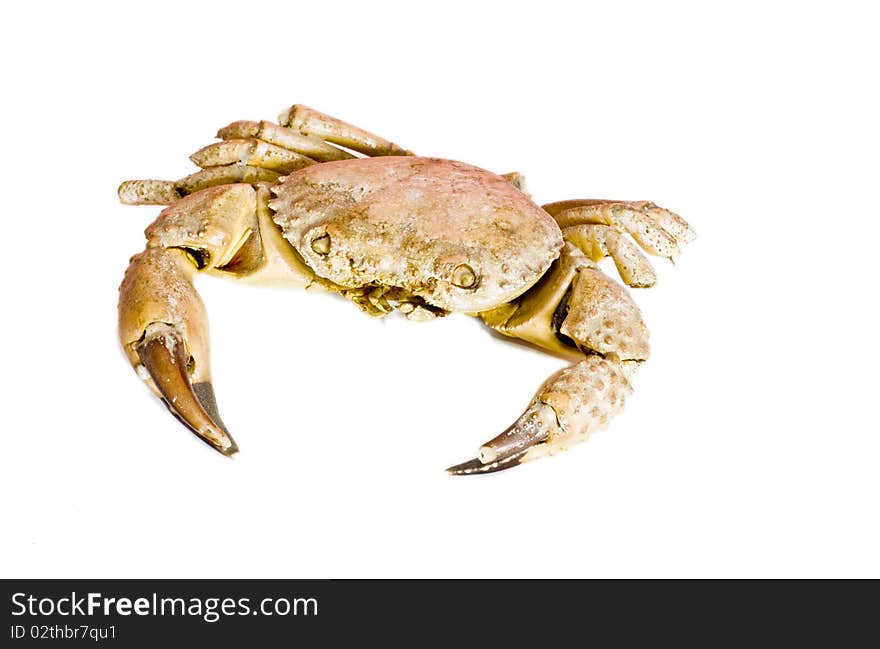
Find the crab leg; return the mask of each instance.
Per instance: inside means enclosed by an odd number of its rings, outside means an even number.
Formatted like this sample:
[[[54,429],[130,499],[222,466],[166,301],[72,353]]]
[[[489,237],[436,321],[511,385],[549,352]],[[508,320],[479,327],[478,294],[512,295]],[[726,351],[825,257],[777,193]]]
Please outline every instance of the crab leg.
[[[352,154],[333,145],[339,145],[369,156],[400,156],[413,154],[390,141],[343,121],[302,105],[293,105],[279,116],[280,125],[264,121],[259,122],[243,120],[234,122],[220,129],[217,135],[222,141],[204,147],[190,156],[191,160],[204,169],[176,181],[147,179],[122,182],[118,190],[121,203],[133,205],[171,205],[182,197],[209,187],[235,183],[272,183],[281,176],[316,163],[355,158]],[[514,185],[522,179],[518,174],[509,174]]]
[[[118,197],[123,204],[130,205],[170,205],[179,199],[184,195],[175,181],[171,181],[152,179],[122,181],[118,189]]]
[[[566,227],[563,233],[564,239],[574,244],[588,256],[592,261],[597,262],[607,256],[611,257],[624,283],[632,287],[650,287],[656,283],[656,274],[649,261],[631,241],[609,226],[598,224],[583,224]]]
[[[355,157],[351,154],[329,144],[318,138],[305,135],[295,130],[280,125],[265,121],[257,122],[244,120],[231,123],[218,131],[217,137],[223,140],[248,139],[255,138],[263,141],[303,155],[320,162],[348,159]]]
[[[298,104],[290,107],[279,115],[279,121],[282,126],[298,131],[370,156],[405,156],[414,154],[396,144],[353,125],[303,105]]]
[[[236,164],[240,164],[267,169],[283,174],[290,173],[294,171],[316,163],[316,161],[306,156],[276,145],[267,143],[255,138],[226,140],[204,147],[190,156],[191,160],[200,167],[207,168]]]
[[[631,392],[630,379],[638,365],[649,356],[646,328],[637,307],[623,287],[606,276],[572,244],[568,243],[547,275],[534,287],[514,302],[512,309],[506,305],[480,315],[487,324],[497,331],[554,352],[581,359],[549,378],[537,393],[524,413],[504,432],[481,446],[476,459],[448,468],[447,472],[457,475],[489,473],[513,467],[526,461],[565,449],[587,438],[622,410],[625,398]]]
[[[541,207],[556,218],[562,228],[579,223],[599,223],[623,229],[627,231],[637,229],[637,224],[649,225],[649,236],[653,236],[656,227],[663,229],[666,234],[674,239],[683,243],[689,243],[697,237],[691,225],[678,215],[649,201],[623,201],[599,199],[583,199],[554,202]],[[658,252],[650,254],[663,254]]]
[[[555,218],[567,240],[573,242],[595,261],[605,256],[612,256],[623,281],[634,288],[652,286],[657,278],[647,259],[627,239],[618,235],[629,234],[640,247],[651,255],[672,258],[679,253],[679,244],[691,242],[696,236],[690,225],[678,215],[647,201],[621,201],[587,199],[563,201],[544,205],[543,208]]]
[[[243,164],[230,164],[225,166],[209,167],[176,181],[154,180],[131,180],[122,182],[117,190],[121,203],[131,205],[171,205],[182,197],[210,187],[239,183],[270,183],[276,181],[282,174],[271,170]]]

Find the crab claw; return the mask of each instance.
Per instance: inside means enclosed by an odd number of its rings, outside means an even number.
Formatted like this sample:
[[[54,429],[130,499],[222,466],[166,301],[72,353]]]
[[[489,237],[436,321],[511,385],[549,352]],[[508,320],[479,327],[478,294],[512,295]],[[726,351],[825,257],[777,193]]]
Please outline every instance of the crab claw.
[[[207,318],[203,304],[191,283],[197,268],[182,249],[153,247],[133,257],[120,289],[119,312],[119,332],[123,348],[136,372],[165,403],[171,412],[201,439],[224,455],[232,455],[239,449],[219,416],[210,379],[207,327]]]
[[[479,450],[477,458],[448,468],[447,473],[454,475],[470,475],[490,473],[511,468],[543,454],[545,443],[558,426],[555,414],[551,407],[538,401],[533,401],[529,408],[509,427],[502,433],[483,445]]]
[[[187,369],[189,358],[183,338],[171,325],[160,324],[152,327],[135,349],[146,371],[161,394],[166,405],[174,415],[204,441],[225,455],[231,455],[237,452],[238,448],[219,416],[212,384],[206,381],[192,384]]]
[[[639,364],[635,361],[621,361],[612,353],[606,357],[592,355],[550,377],[541,388],[524,413],[505,431],[482,446],[476,459],[448,468],[447,472],[454,475],[470,475],[490,473],[514,467],[524,462],[560,451],[586,439],[594,432],[606,426],[609,420],[623,409],[625,397],[631,392],[630,379]]]

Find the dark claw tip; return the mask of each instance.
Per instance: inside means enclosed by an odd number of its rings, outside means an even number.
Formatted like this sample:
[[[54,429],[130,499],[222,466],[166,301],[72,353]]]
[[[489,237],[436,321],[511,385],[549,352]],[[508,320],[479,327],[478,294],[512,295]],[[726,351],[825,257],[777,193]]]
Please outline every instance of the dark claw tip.
[[[484,464],[479,459],[475,459],[447,468],[445,471],[451,475],[475,475],[492,473],[508,469],[517,466],[522,463],[527,450],[525,450],[505,458]]]

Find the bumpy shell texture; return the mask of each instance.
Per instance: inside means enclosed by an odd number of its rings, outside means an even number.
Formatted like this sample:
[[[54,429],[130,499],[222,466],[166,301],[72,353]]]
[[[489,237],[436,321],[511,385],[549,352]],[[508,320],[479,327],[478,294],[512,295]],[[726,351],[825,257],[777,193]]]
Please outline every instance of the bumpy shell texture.
[[[486,310],[513,299],[537,282],[558,255],[562,245],[561,232],[553,219],[505,179],[485,170],[455,161],[408,156],[357,159],[313,165],[292,174],[272,191],[278,196],[270,204],[285,236],[318,275],[348,289],[369,286],[398,287],[445,311],[476,312]]]

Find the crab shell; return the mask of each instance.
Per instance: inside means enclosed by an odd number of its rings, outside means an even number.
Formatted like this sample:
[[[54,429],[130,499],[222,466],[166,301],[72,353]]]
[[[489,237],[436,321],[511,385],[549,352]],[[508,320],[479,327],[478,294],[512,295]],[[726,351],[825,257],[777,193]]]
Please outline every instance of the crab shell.
[[[534,284],[558,257],[563,244],[562,233],[552,217],[501,176],[461,162],[410,156],[368,158],[325,163],[298,170],[271,189],[276,197],[270,204],[282,233],[317,275],[348,290],[372,286],[396,287],[444,311],[473,313],[488,310],[517,297]]]

